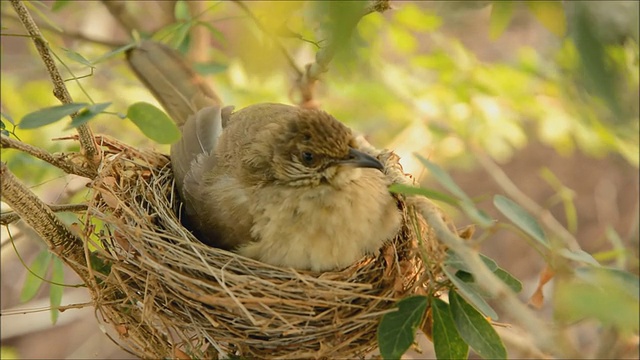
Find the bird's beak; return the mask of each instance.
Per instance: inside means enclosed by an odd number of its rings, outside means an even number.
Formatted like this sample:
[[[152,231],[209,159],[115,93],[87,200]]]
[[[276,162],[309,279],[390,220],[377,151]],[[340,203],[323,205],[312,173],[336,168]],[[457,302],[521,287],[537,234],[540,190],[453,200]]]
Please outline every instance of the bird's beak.
[[[349,150],[349,156],[347,159],[340,161],[340,164],[345,165],[357,167],[370,168],[374,168],[383,171],[384,167],[382,163],[374,157],[355,149],[351,148]]]

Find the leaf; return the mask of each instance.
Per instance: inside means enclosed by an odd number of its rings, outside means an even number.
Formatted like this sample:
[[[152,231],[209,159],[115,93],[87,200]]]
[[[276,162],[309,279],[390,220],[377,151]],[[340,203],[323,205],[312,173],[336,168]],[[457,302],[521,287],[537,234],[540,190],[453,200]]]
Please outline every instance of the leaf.
[[[392,184],[389,188],[389,192],[408,195],[417,195],[424,196],[430,199],[443,202],[455,206],[458,204],[458,200],[446,194],[430,189],[418,187],[410,186],[402,184]]]
[[[460,199],[465,199],[470,200],[468,196],[464,192],[454,181],[441,167],[419,155],[415,155],[419,160],[429,171],[432,176],[444,187],[450,192],[454,195]]]
[[[72,60],[81,64],[91,67],[93,67],[93,65],[90,61],[85,58],[80,54],[74,51],[64,48],[61,50],[65,51],[67,57]]]
[[[409,348],[414,341],[415,333],[421,322],[427,307],[428,301],[427,297],[418,295],[405,298],[397,302],[398,311],[385,314],[382,318],[378,327],[378,344],[381,354],[384,359],[399,359]]]
[[[100,103],[92,105],[81,111],[72,121],[69,127],[74,128],[86,123],[94,117],[99,114],[109,106],[111,105],[111,102],[107,102],[105,103]]]
[[[184,21],[188,21],[191,19],[191,15],[187,4],[186,1],[185,1],[180,0],[175,3],[174,13],[176,20]]]
[[[492,5],[489,28],[490,26],[490,37],[493,41],[500,37],[507,27],[511,21],[512,16],[514,7],[514,1],[493,1]]]
[[[457,269],[466,271],[467,272],[471,272],[471,271],[463,260],[459,256],[457,253],[450,249],[447,249],[447,259],[445,260],[445,264],[453,267]],[[498,269],[497,263],[492,259],[482,254],[479,254],[480,258],[491,271],[494,272]]]
[[[499,268],[494,271],[495,275],[499,278],[512,290],[516,293],[517,293],[521,292],[523,287],[521,282],[511,274],[502,268]]]
[[[445,268],[443,268],[443,271],[455,286],[457,290],[461,293],[477,308],[483,313],[487,316],[494,320],[498,320],[498,315],[487,303],[483,298],[476,288],[476,287],[465,282],[454,274],[449,271]]]
[[[501,195],[496,195],[493,202],[497,209],[506,217],[522,230],[547,248],[549,248],[549,244],[544,233],[544,232],[536,220],[526,211],[513,201]]]
[[[65,7],[71,3],[71,0],[55,0],[51,8],[53,12],[59,11],[60,10]]]
[[[558,250],[558,255],[559,254],[567,259],[592,265],[597,266],[601,265],[594,259],[592,255],[580,249],[576,250],[572,250],[565,248]]]
[[[598,319],[602,324],[612,326],[621,331],[627,333],[637,332],[639,327],[640,311],[638,289],[639,278],[631,274],[613,269],[588,266],[577,270],[575,277],[567,277],[558,279],[558,283],[554,290],[554,304],[555,316],[565,321],[573,322],[585,319]]]
[[[15,125],[15,123],[13,119],[8,113],[4,112],[0,112],[0,115],[6,119],[7,121],[13,125]]]
[[[194,63],[193,65],[195,70],[200,74],[204,75],[208,75],[220,73],[226,71],[228,67],[228,65],[218,62],[210,61],[212,62],[208,62]]]
[[[24,303],[30,301],[36,295],[42,284],[52,258],[51,253],[45,249],[40,252],[29,266],[29,270],[20,295],[20,302]]]
[[[19,128],[26,129],[31,129],[36,128],[53,123],[80,110],[88,105],[87,103],[73,103],[69,104],[65,104],[46,108],[35,111],[24,116],[18,126]]]
[[[566,32],[567,25],[565,13],[561,1],[527,1],[526,3],[530,10],[539,22],[548,30],[558,37],[563,37]]]
[[[50,288],[50,292],[51,318],[53,324],[56,324],[59,314],[59,307],[60,307],[64,289],[63,286],[59,285],[64,283],[64,267],[62,261],[57,257],[53,257],[52,271],[50,281],[51,281]]]
[[[486,318],[454,291],[449,293],[450,306],[453,319],[460,335],[464,340],[477,354],[486,359],[506,359],[507,355],[504,345],[495,330]]]
[[[467,359],[469,350],[469,347],[460,336],[456,328],[451,312],[449,304],[437,298],[433,298],[432,302],[433,324],[433,344],[437,359]]]
[[[164,112],[153,105],[145,102],[139,102],[132,105],[128,108],[127,117],[149,138],[161,144],[168,144],[176,142],[180,138],[181,134],[178,128],[175,124]]]
[[[125,45],[104,54],[91,62],[92,65],[95,65],[114,56],[124,52],[136,46],[136,42],[132,42],[132,43]]]

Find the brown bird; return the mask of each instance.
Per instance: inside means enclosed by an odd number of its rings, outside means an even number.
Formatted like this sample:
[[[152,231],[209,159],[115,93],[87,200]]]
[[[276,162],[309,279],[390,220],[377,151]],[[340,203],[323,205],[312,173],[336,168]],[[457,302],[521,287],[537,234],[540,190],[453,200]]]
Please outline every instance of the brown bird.
[[[155,42],[146,41],[128,53],[128,60],[133,70],[154,94],[181,128],[183,138],[171,147],[171,161],[177,186],[185,208],[186,224],[203,243],[229,250],[274,265],[319,271],[337,270],[349,266],[366,254],[376,252],[385,241],[393,238],[400,226],[400,214],[395,200],[388,191],[389,181],[384,177],[382,164],[375,158],[357,149],[355,138],[351,130],[326,112],[273,103],[257,104],[235,112],[229,107],[221,108],[219,100],[174,50]]]

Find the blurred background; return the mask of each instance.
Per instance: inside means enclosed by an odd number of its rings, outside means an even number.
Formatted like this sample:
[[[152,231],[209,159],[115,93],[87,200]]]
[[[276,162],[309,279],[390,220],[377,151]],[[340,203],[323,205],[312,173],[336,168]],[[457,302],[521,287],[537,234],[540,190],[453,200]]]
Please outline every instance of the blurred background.
[[[390,2],[392,9],[363,16],[350,38],[338,30],[358,10],[357,3],[300,2],[250,1],[244,9],[236,2],[210,1],[108,2],[86,1],[34,1],[27,4],[49,44],[66,68],[67,84],[75,101],[113,102],[108,111],[89,122],[95,133],[107,134],[129,144],[168,153],[168,147],[149,141],[133,123],[116,115],[136,101],[156,102],[124,64],[123,46],[131,43],[131,24],[135,24],[137,38],[151,35],[184,51],[226,103],[240,108],[258,102],[298,103],[301,95],[296,92],[296,67],[303,70],[330,37],[344,42],[314,91],[314,103],[365,136],[375,147],[392,149],[401,156],[405,172],[413,174],[422,186],[442,190],[413,154],[420,154],[447,170],[458,185],[492,217],[503,220],[491,203],[492,195],[505,193],[475,156],[481,154],[493,160],[524,193],[556,217],[574,235],[582,248],[603,263],[638,275],[638,190],[639,142],[638,1],[551,1],[547,2],[503,1]],[[1,316],[2,358],[132,358],[102,333],[111,331],[89,305],[91,300],[84,288],[65,287],[62,305],[79,304],[58,314],[56,324],[52,325],[48,284],[25,294],[26,265],[42,264],[44,245],[28,227],[18,222],[2,229]],[[24,115],[57,103],[40,58],[9,3],[1,1],[2,23],[0,51],[2,128],[30,144],[55,152],[76,151],[76,142],[50,140],[74,133],[66,120],[32,130],[14,128]],[[54,204],[80,203],[88,199],[84,181],[18,151],[2,149],[2,159],[12,171],[46,202]],[[476,246],[523,282],[522,300],[526,301],[533,293],[546,262],[519,234],[501,230],[484,237]],[[609,348],[594,340],[602,335],[602,327],[587,320],[571,327],[571,339],[586,357],[638,358],[638,334],[623,337]],[[442,204],[460,228],[472,222],[463,213]],[[423,339],[413,357],[434,357],[430,343]],[[542,317],[553,318],[553,304],[547,300],[539,311]],[[76,214],[60,213],[61,218],[70,224],[78,221]],[[80,282],[70,273],[63,278],[66,285]]]

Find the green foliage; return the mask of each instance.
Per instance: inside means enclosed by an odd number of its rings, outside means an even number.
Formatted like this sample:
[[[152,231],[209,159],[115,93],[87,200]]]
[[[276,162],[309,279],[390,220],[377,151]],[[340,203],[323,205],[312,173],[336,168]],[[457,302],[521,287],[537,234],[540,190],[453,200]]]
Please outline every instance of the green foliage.
[[[451,313],[457,329],[462,338],[477,354],[486,359],[506,359],[507,355],[506,350],[500,338],[489,322],[473,307],[455,292],[450,292],[449,297],[451,309]]]
[[[57,257],[53,257],[52,262],[52,268],[50,280],[50,291],[51,319],[53,324],[56,323],[60,312],[59,308],[61,304],[63,293],[64,287],[60,284],[64,284],[64,265],[61,259]]]
[[[466,359],[469,351],[469,346],[459,334],[452,316],[449,304],[439,299],[435,298],[431,302],[433,317],[433,340],[435,353],[438,359]]]
[[[424,314],[428,304],[428,298],[424,296],[411,296],[400,300],[397,304],[398,311],[388,313],[383,316],[380,322],[377,333],[379,347],[381,355],[385,359],[399,359],[409,348],[413,342],[416,331],[423,319]]]
[[[506,197],[497,194],[494,198],[494,205],[497,209],[517,226],[543,246],[549,248],[549,243],[544,232],[538,223],[536,219],[514,202]]]
[[[47,249],[40,251],[29,267],[29,272],[27,273],[27,277],[23,285],[22,291],[20,295],[20,301],[24,303],[33,299],[42,285],[53,256]]]
[[[149,138],[161,144],[169,144],[177,141],[181,135],[180,131],[172,119],[169,118],[164,112],[153,105],[145,102],[138,102],[129,106],[127,113],[127,117]]]
[[[26,129],[32,129],[53,123],[60,120],[65,117],[75,113],[89,105],[88,103],[72,103],[70,104],[65,104],[42,109],[31,113],[24,116],[18,125],[19,128]]]

